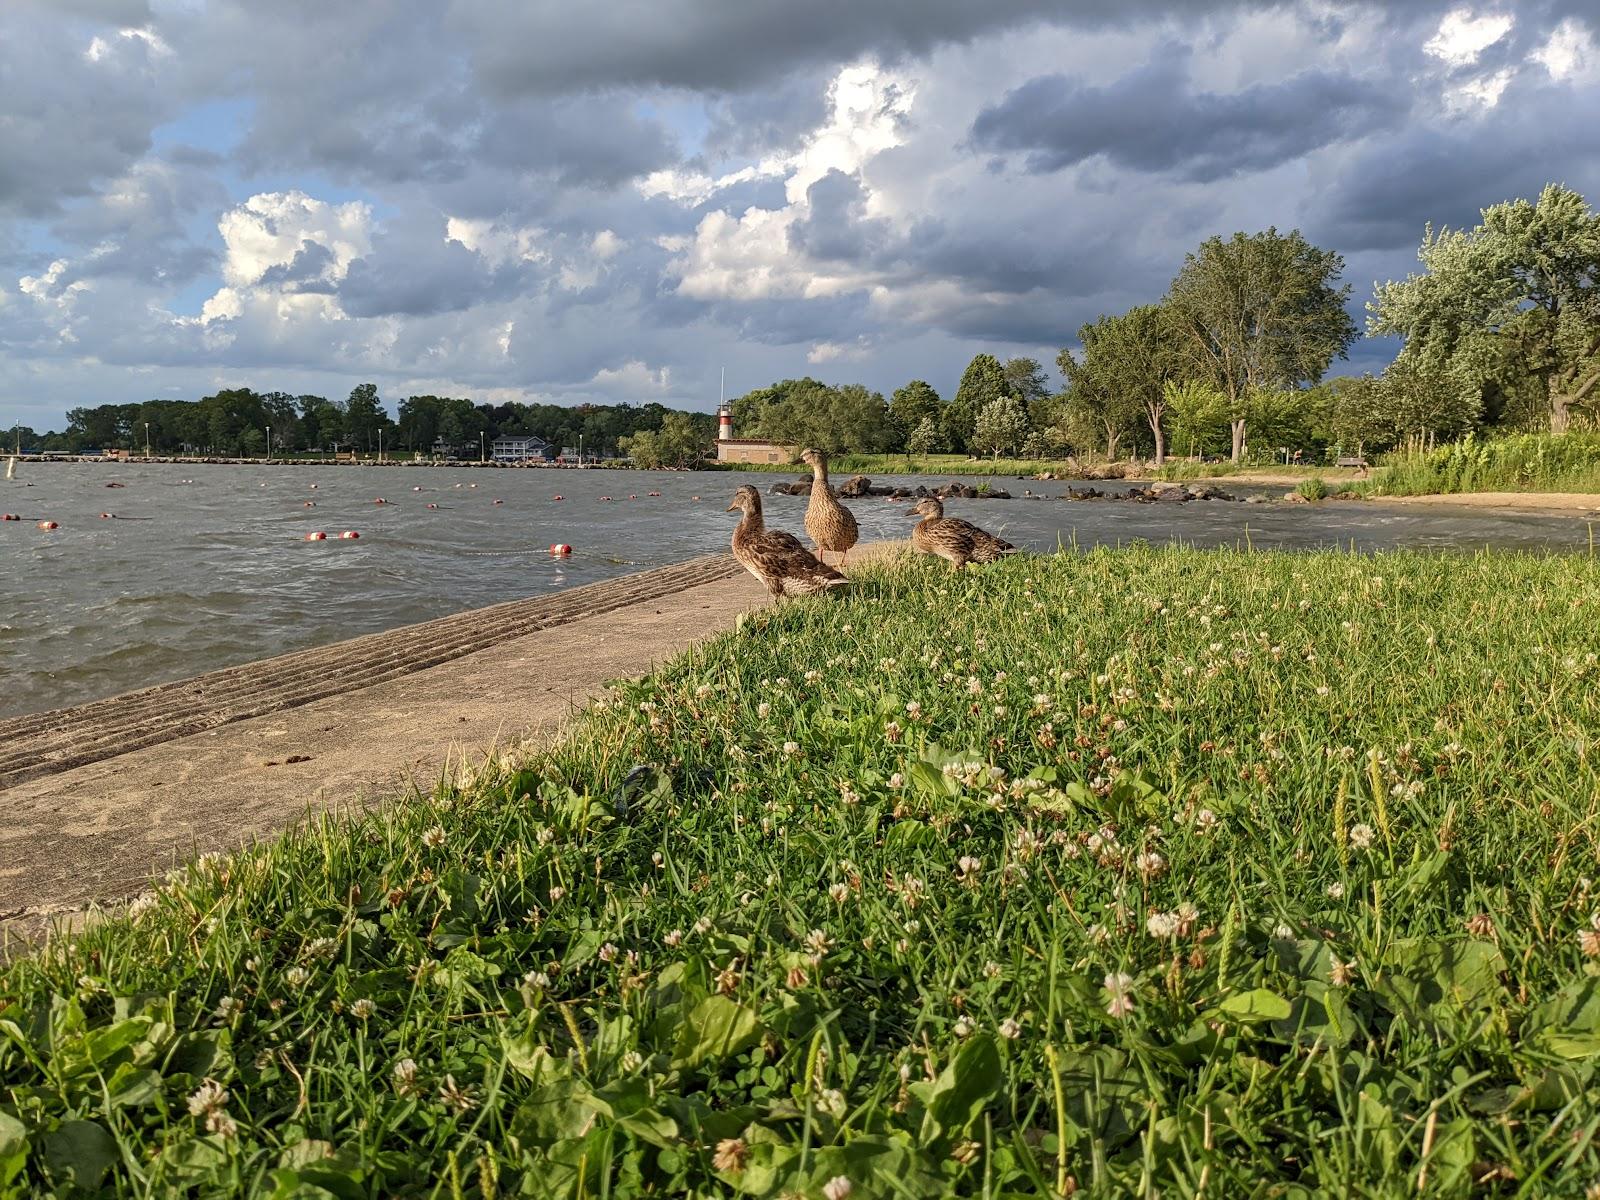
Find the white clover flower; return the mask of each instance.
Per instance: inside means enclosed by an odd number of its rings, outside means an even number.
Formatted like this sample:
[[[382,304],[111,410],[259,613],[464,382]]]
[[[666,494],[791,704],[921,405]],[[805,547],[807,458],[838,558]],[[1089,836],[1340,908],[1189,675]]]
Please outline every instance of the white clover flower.
[[[769,717],[771,710],[771,704],[765,701],[763,701],[757,704],[757,712],[758,718],[764,720]]]
[[[523,978],[523,982],[528,986],[541,990],[548,989],[550,985],[550,977],[545,971],[528,971]]]
[[[1135,865],[1140,874],[1147,878],[1158,877],[1166,871],[1167,863],[1165,859],[1158,851],[1148,850],[1140,853],[1135,860]]]
[[[896,772],[891,775],[887,784],[891,790],[900,790],[904,787],[905,781],[903,774]]]
[[[976,877],[981,872],[982,864],[981,859],[973,856],[962,856],[958,861],[956,868],[957,874],[964,880]]]
[[[799,744],[793,741],[784,741],[782,749],[785,754],[791,756],[797,756],[799,752]]]
[[[458,1086],[452,1075],[447,1075],[440,1089],[440,1100],[445,1106],[458,1114],[464,1114],[473,1110],[478,1105],[471,1089]]]
[[[1003,1037],[1009,1040],[1015,1040],[1021,1036],[1022,1026],[1014,1019],[1008,1018],[999,1024],[998,1031]]]
[[[1119,1019],[1131,1013],[1135,1007],[1132,991],[1135,981],[1133,977],[1125,973],[1108,973],[1104,979],[1103,988],[1109,997],[1106,1009],[1108,1015]]]
[[[309,960],[318,960],[325,961],[333,958],[339,946],[335,939],[327,937],[318,937],[305,944],[302,950],[302,958]]]
[[[567,893],[567,889],[562,886],[558,885],[550,888],[548,894],[550,903],[554,904],[560,901]]]
[[[831,899],[836,903],[843,904],[850,896],[850,890],[847,884],[841,883],[835,883],[828,888],[828,893]]]
[[[1355,977],[1355,963],[1351,961],[1345,961],[1330,955],[1330,983],[1335,987],[1346,987]]]
[[[441,826],[435,825],[426,830],[422,836],[422,841],[425,846],[431,848],[442,846],[446,839],[446,834]]]
[[[821,1091],[818,1095],[816,1103],[818,1109],[827,1115],[836,1119],[844,1114],[846,1106],[845,1098],[841,1090],[829,1088]]]
[[[1275,925],[1273,932],[1273,937],[1278,940],[1295,940],[1295,931],[1291,926],[1282,922],[1280,922]]]
[[[953,1031],[958,1038],[965,1039],[970,1036],[973,1031],[973,1027],[970,1021],[964,1016],[957,1019],[953,1026]]]
[[[370,1019],[376,1012],[376,1003],[368,998],[360,998],[354,1002],[350,1010],[353,1016],[362,1020]]]
[[[615,960],[618,953],[618,948],[612,942],[606,942],[600,949],[598,953],[599,959],[603,962],[609,963]]]
[[[213,1015],[215,1020],[224,1024],[230,1023],[234,1017],[243,1011],[243,1002],[230,995],[225,995],[220,1001]]]
[[[284,981],[290,988],[298,988],[303,986],[311,979],[311,973],[303,967],[297,965],[289,968],[284,975]]]
[[[822,1189],[824,1200],[846,1200],[853,1191],[853,1184],[849,1178],[841,1175],[831,1178],[824,1184]]]
[[[982,972],[985,978],[993,979],[998,977],[1002,971],[1001,965],[993,961],[987,961],[983,967]]]
[[[1329,897],[1336,900],[1342,898],[1345,893],[1345,888],[1342,882],[1335,881],[1327,886],[1326,893]]]
[[[1349,842],[1358,849],[1365,850],[1371,847],[1375,838],[1375,832],[1370,825],[1364,823],[1353,826],[1349,831]]]
[[[834,944],[833,939],[822,929],[812,929],[805,939],[804,944],[811,955],[819,958],[825,955]]]
[[[629,1050],[621,1056],[620,1064],[624,1072],[631,1073],[638,1071],[644,1062],[643,1056],[637,1050]]]
[[[700,917],[692,927],[692,931],[697,935],[703,935],[708,932],[714,927],[712,921],[706,917]]]
[[[1175,912],[1158,912],[1153,914],[1147,919],[1146,926],[1148,933],[1153,937],[1161,940],[1170,939],[1176,935],[1179,925],[1179,918]]]
[[[204,1116],[224,1108],[229,1101],[229,1093],[219,1082],[207,1078],[188,1098],[187,1104],[189,1113],[193,1116]]]

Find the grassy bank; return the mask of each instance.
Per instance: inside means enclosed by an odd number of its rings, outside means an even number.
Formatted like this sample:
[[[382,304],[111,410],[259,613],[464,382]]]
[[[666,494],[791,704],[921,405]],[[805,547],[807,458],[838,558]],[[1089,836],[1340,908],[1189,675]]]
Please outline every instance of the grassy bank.
[[[1571,492],[1600,493],[1600,434],[1571,432],[1563,435],[1531,434],[1488,440],[1469,438],[1427,453],[1393,457],[1373,473],[1372,489],[1375,494],[1398,496],[1467,492]]]
[[[930,562],[881,570],[843,596],[760,615],[591,709],[564,745],[348,825],[330,821],[176,877],[122,918],[0,972],[0,1190],[29,1195],[70,1178],[128,1195],[449,1196],[823,1195],[861,1197],[1046,1195],[1075,1187],[1106,1195],[1466,1195],[1476,1181],[1505,1194],[1582,1196],[1600,1177],[1600,1014],[1599,779],[1600,566],[1588,558],[1290,555],[1136,549],[1009,561],[956,578]]]
[[[955,454],[929,455],[881,455],[843,454],[830,459],[830,473],[835,476],[905,474],[960,475],[969,476],[1031,476],[1046,472],[1070,476],[1078,472],[1078,466],[1065,460],[1001,459],[977,459]],[[720,469],[784,474],[809,475],[809,468],[803,464],[730,463],[718,465]]]

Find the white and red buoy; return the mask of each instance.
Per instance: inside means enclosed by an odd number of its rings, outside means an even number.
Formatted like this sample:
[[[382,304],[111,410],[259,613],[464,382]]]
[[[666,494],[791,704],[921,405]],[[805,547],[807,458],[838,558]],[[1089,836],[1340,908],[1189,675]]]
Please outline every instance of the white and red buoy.
[[[340,540],[358,540],[361,536],[358,531],[348,530],[340,534]]]
[[[56,521],[45,520],[37,523],[37,528],[41,530],[54,530],[60,527]]]
[[[563,543],[551,544],[549,552],[553,557],[566,557],[572,555],[572,549],[571,545]]]
[[[311,541],[321,541],[327,539],[327,534],[323,531],[312,531],[305,535],[304,540]]]

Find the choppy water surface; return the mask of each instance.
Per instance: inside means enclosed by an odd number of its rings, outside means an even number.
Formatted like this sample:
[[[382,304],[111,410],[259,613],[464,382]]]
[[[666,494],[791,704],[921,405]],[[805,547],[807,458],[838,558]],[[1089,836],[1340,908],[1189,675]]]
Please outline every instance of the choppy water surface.
[[[736,485],[748,481],[763,488],[788,476],[610,471],[23,463],[15,482],[0,481],[0,508],[26,520],[0,524],[0,717],[57,707],[467,609],[592,582],[726,548],[736,515],[723,511]],[[1144,505],[1121,501],[1041,502],[1021,497],[1025,488],[1054,498],[1068,484],[993,480],[1019,499],[951,502],[948,508],[1033,549],[1178,539],[1200,546],[1249,544],[1257,548],[1503,547],[1563,551],[1589,548],[1589,524],[1569,516],[1487,514],[1477,509],[1329,502],[1315,507],[1208,502]],[[907,506],[869,498],[851,502],[865,539],[907,536]],[[800,533],[805,497],[765,496],[769,522]],[[572,558],[551,559],[552,542],[573,544]],[[303,541],[310,530],[328,531],[327,542]],[[903,479],[932,486],[952,476]],[[61,523],[52,533],[35,528],[45,518]],[[359,541],[336,540],[347,528],[361,532]]]

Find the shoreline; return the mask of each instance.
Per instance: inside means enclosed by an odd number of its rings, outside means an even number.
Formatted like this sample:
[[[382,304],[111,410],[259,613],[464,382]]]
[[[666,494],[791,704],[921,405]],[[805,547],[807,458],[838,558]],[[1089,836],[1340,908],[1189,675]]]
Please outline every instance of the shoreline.
[[[717,554],[525,601],[490,606],[81,705],[0,720],[0,790],[12,812],[0,841],[0,956],[6,958],[6,942],[27,943],[57,927],[70,930],[104,906],[129,899],[175,863],[278,834],[319,814],[358,810],[403,797],[484,760],[557,738],[571,717],[615,680],[640,677],[693,645],[734,628],[744,612],[766,606],[766,592],[727,554]],[[894,552],[900,542],[875,542],[857,548],[862,563]]]

